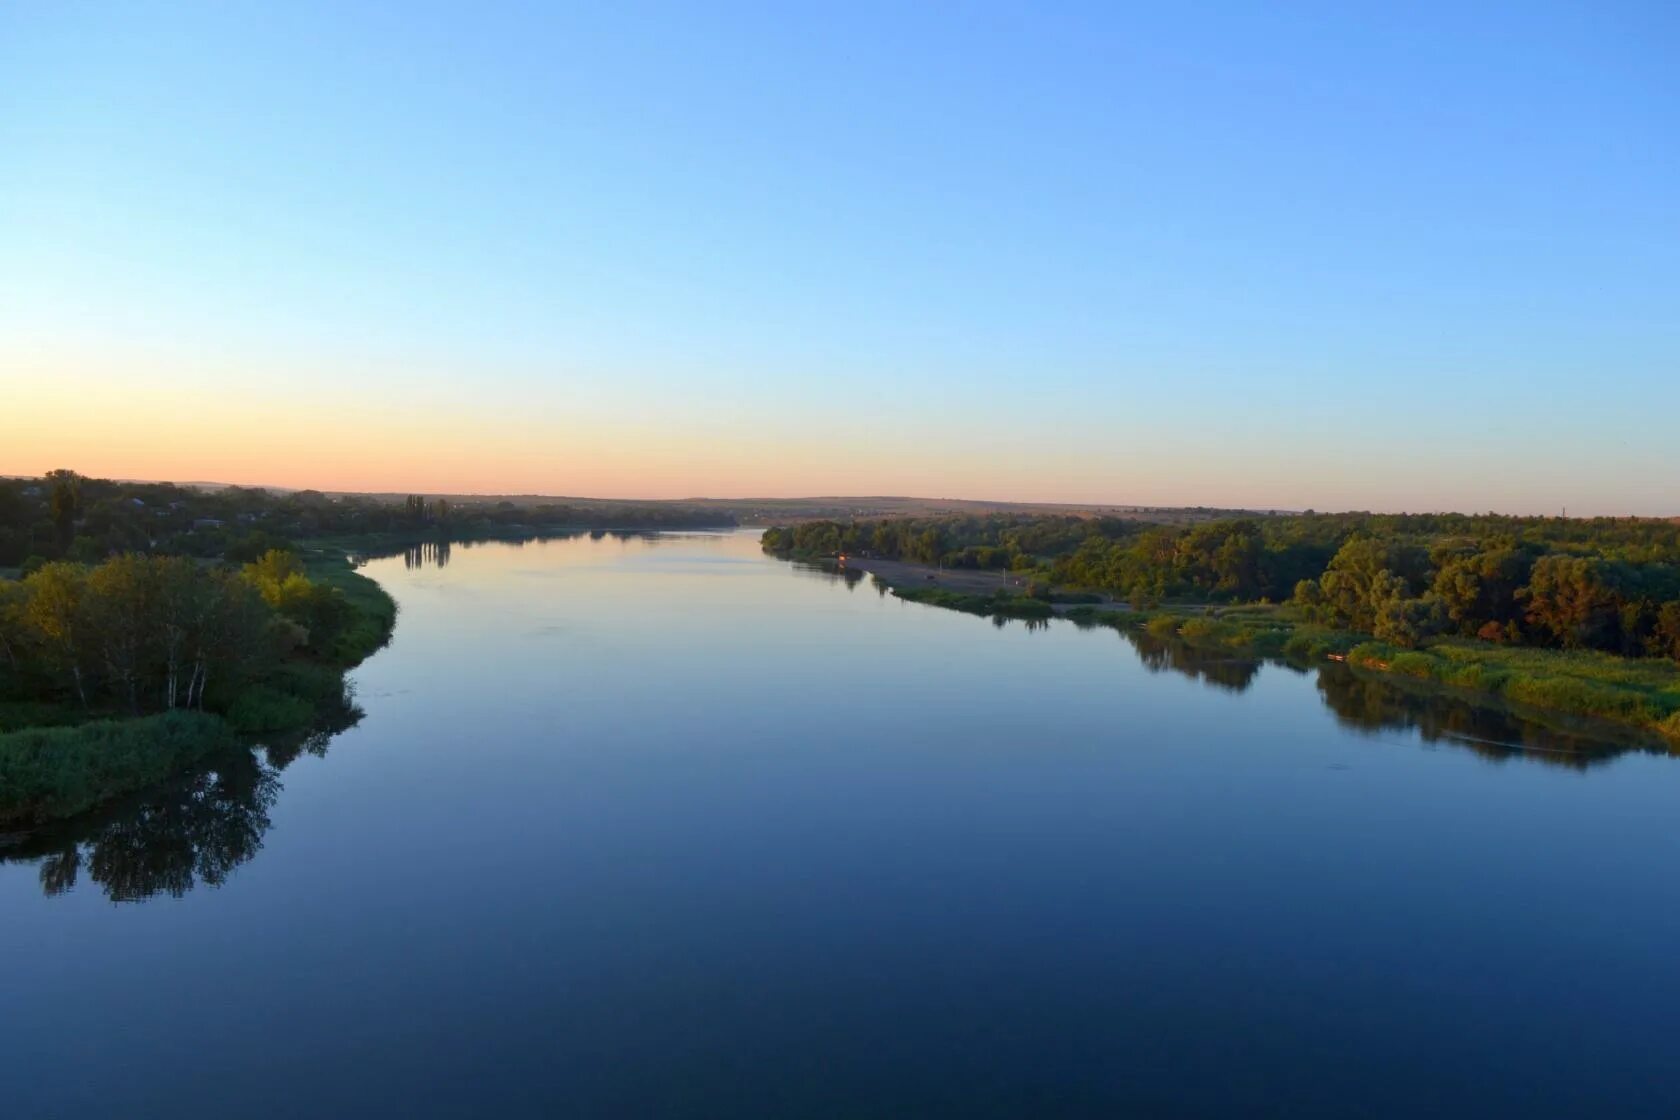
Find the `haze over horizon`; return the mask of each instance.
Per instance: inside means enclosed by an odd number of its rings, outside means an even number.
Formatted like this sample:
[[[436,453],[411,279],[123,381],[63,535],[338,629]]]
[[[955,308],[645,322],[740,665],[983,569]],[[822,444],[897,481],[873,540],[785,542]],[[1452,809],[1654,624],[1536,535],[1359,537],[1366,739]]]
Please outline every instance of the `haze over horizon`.
[[[1680,315],[1680,13],[1668,5],[1417,6],[1389,13],[1225,3],[1186,10],[973,7],[958,18],[867,3],[842,10],[659,6],[481,12],[426,4],[382,11],[305,3],[270,12],[146,4],[86,8],[24,2],[0,12],[0,468],[361,491],[564,494],[627,498],[901,495],[1099,505],[1680,515]]]

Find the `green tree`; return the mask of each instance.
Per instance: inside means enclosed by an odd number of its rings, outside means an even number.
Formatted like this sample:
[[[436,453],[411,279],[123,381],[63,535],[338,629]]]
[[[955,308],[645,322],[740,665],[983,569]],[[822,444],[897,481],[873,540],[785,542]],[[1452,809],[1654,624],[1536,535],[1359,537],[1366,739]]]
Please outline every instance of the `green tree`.
[[[0,660],[14,673],[21,669],[28,654],[26,644],[29,639],[29,627],[26,617],[29,594],[22,582],[0,579]]]
[[[73,471],[60,469],[49,472],[44,478],[50,486],[49,508],[56,532],[61,553],[69,548],[75,532],[75,522],[82,509],[82,478]]]
[[[1653,655],[1666,657],[1680,661],[1680,601],[1668,601],[1659,608],[1651,636],[1648,640],[1648,649]]]
[[[28,577],[25,582],[28,599],[23,612],[26,622],[40,639],[45,661],[51,670],[69,679],[80,702],[85,706],[89,703],[85,667],[86,651],[83,633],[83,603],[86,592],[86,571],[82,566],[66,562],[50,562]]]
[[[1605,562],[1595,558],[1553,554],[1538,559],[1532,571],[1529,584],[1517,593],[1526,606],[1526,620],[1549,642],[1568,649],[1603,648],[1613,644],[1618,630],[1620,604],[1605,579]]]

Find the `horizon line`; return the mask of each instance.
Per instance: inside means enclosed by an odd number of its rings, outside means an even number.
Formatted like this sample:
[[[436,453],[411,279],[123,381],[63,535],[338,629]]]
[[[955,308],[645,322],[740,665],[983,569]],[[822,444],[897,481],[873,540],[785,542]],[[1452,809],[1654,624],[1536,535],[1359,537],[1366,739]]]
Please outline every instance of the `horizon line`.
[[[1680,513],[1642,514],[1587,513],[1570,516],[1565,506],[1557,513],[1509,513],[1498,510],[1417,509],[1387,510],[1275,506],[1173,505],[1116,501],[1083,502],[895,494],[829,494],[714,496],[696,495],[668,498],[546,493],[538,491],[501,490],[497,491],[421,489],[387,490],[278,485],[201,479],[184,481],[92,475],[74,472],[84,478],[129,485],[171,485],[186,488],[241,488],[283,494],[313,490],[324,495],[377,498],[413,495],[478,499],[539,499],[549,501],[616,502],[630,504],[760,503],[764,504],[885,502],[936,503],[1096,512],[1107,510],[1141,512],[1204,511],[1275,516],[1315,514],[1326,515],[1419,516],[1444,514],[1569,520],[1622,519],[1664,521],[1680,521]],[[27,480],[44,478],[48,472],[33,473],[0,473],[0,479]]]

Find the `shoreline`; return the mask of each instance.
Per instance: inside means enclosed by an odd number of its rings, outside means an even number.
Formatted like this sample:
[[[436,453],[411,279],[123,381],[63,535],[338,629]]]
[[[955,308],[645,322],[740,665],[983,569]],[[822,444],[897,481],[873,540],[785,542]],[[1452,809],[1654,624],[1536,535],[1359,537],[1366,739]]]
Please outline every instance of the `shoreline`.
[[[908,601],[919,601],[912,597],[899,594],[900,590],[940,590],[975,596],[1007,594],[1028,600],[1027,590],[1033,582],[1032,574],[999,569],[942,568],[921,563],[847,554],[831,560],[839,570],[864,572],[887,582],[897,596]],[[1134,610],[1129,604],[1109,596],[1102,596],[1096,602],[1045,600],[1030,600],[1046,603],[1057,617],[1083,607],[1098,612],[1129,614]]]
[[[1467,638],[1437,638],[1409,650],[1376,640],[1372,635],[1333,630],[1298,620],[1286,607],[1253,604],[1209,605],[1172,604],[1137,610],[1122,602],[1059,602],[1026,596],[1027,574],[936,568],[929,565],[869,557],[810,557],[767,551],[776,558],[834,565],[837,570],[866,572],[886,582],[897,599],[998,619],[1022,619],[1032,624],[1060,617],[1083,627],[1104,626],[1118,630],[1140,630],[1202,650],[1222,650],[1237,656],[1305,665],[1341,663],[1354,670],[1394,681],[1442,688],[1467,698],[1602,724],[1606,733],[1636,731],[1680,752],[1680,668],[1656,659],[1623,658],[1612,654],[1495,644]]]

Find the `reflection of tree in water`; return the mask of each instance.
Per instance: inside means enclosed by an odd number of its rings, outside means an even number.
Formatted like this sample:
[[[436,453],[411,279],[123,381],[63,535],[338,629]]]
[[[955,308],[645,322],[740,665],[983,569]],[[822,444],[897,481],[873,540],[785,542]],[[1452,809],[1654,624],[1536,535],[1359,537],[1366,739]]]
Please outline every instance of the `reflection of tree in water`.
[[[1573,730],[1565,716],[1544,723],[1517,715],[1490,699],[1480,700],[1430,689],[1425,685],[1408,688],[1401,683],[1358,673],[1343,665],[1330,664],[1318,669],[1317,686],[1322,698],[1343,726],[1365,733],[1415,730],[1426,743],[1448,743],[1497,761],[1520,757],[1580,770],[1606,762],[1629,749],[1666,753],[1666,749],[1649,738],[1596,725]]]
[[[490,546],[522,548],[529,544],[587,538],[592,541],[615,540],[622,542],[665,539],[677,534],[655,530],[606,529],[584,530],[576,529],[531,531],[515,535],[494,537],[479,541],[442,539],[426,541],[395,549],[377,549],[361,555],[363,560],[401,555],[406,569],[442,568],[448,566],[454,550]]]
[[[832,561],[815,561],[795,560],[792,565],[794,569],[822,577],[828,582],[843,584],[848,590],[852,590],[865,578],[866,573],[860,570],[845,567]],[[885,595],[885,584],[876,576],[876,587]]]
[[[281,791],[280,772],[303,753],[323,755],[332,734],[355,721],[351,714],[337,726],[268,747],[234,749],[194,773],[103,811],[38,830],[13,849],[0,850],[0,862],[39,862],[39,880],[46,895],[63,894],[76,886],[83,873],[114,901],[138,901],[163,892],[179,898],[197,885],[220,886],[238,866],[256,856],[271,822],[269,812]]]
[[[1587,721],[1575,721],[1546,713],[1518,714],[1494,699],[1452,693],[1405,680],[1358,673],[1341,664],[1329,663],[1314,667],[1274,660],[1272,664],[1317,674],[1316,685],[1324,701],[1342,725],[1359,732],[1416,731],[1425,743],[1445,743],[1500,762],[1517,756],[1578,770],[1601,764],[1631,749],[1667,753],[1667,748],[1650,737]],[[1140,631],[1122,630],[1121,635],[1134,646],[1143,664],[1153,672],[1173,671],[1237,693],[1246,690],[1255,679],[1264,661],[1191,647],[1174,640],[1160,640]]]
[[[1016,622],[1023,624],[1028,632],[1039,632],[1048,630],[1051,620],[1042,618],[1015,618],[1002,614],[995,614],[990,616],[991,621],[995,628],[1001,630]]]
[[[420,569],[429,566],[440,568],[446,567],[449,563],[452,546],[448,538],[443,540],[423,542],[404,549],[404,563],[406,569]]]
[[[277,771],[261,762],[249,750],[235,753],[216,769],[204,771],[138,806],[96,826],[89,836],[71,842],[42,863],[40,880],[49,895],[74,887],[80,867],[115,901],[139,900],[164,891],[179,898],[198,882],[219,886],[237,866],[256,855],[270,822],[268,813],[280,789]]]
[[[1120,634],[1134,647],[1145,667],[1155,673],[1171,671],[1202,681],[1216,688],[1236,693],[1244,692],[1252,685],[1262,665],[1259,659],[1234,655],[1228,651],[1199,649],[1176,640],[1159,639],[1143,631],[1121,630]]]

